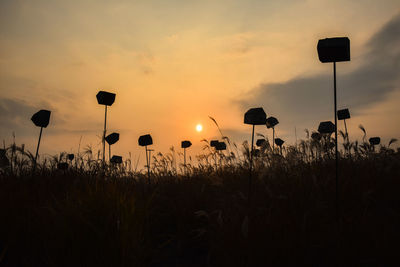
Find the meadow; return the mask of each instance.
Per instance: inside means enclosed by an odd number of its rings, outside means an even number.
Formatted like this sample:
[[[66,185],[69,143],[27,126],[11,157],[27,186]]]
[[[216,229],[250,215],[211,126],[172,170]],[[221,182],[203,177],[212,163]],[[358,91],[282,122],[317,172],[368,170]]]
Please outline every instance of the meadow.
[[[150,178],[145,171],[137,171],[129,159],[120,164],[103,163],[89,147],[70,162],[64,153],[41,161],[33,174],[33,155],[14,143],[3,150],[8,161],[3,158],[0,174],[0,266],[395,266],[400,263],[398,248],[400,237],[400,149],[393,149],[394,138],[389,144],[374,146],[368,143],[365,135],[362,141],[348,142],[342,132],[344,143],[340,150],[339,173],[339,217],[336,216],[334,142],[330,135],[317,135],[313,133],[296,145],[289,145],[273,151],[267,139],[254,153],[253,184],[248,197],[250,148],[246,141],[240,148],[225,138],[229,148],[223,153],[216,151],[204,140],[204,154],[197,157],[197,163],[185,166],[177,160],[175,149],[166,154],[153,155]],[[68,169],[60,169],[59,162],[69,162]]]

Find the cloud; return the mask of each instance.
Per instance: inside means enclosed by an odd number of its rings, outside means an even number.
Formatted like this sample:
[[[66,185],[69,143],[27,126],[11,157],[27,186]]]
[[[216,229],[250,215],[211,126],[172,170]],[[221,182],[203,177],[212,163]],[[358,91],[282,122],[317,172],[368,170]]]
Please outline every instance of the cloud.
[[[20,135],[30,135],[34,134],[35,127],[32,127],[33,124],[30,121],[31,116],[38,110],[26,102],[22,100],[4,98],[0,98],[0,133],[2,137],[8,136],[12,132],[16,132]]]
[[[95,123],[90,121],[85,123],[85,126],[78,129],[69,129],[66,123],[66,115],[62,113],[52,105],[47,102],[41,101],[40,108],[37,106],[29,103],[24,100],[9,98],[0,98],[0,137],[7,137],[13,132],[20,136],[35,136],[37,133],[37,129],[32,122],[31,118],[33,114],[41,109],[47,109],[51,111],[50,125],[46,131],[50,134],[77,134],[77,133],[81,134],[96,133],[95,126],[94,128]]]
[[[363,63],[355,70],[338,76],[338,108],[348,106],[354,115],[359,109],[364,108],[381,101],[391,92],[400,89],[398,83],[400,75],[400,14],[398,14],[373,35],[366,45],[367,51],[363,57]],[[332,73],[302,77],[297,77],[283,83],[271,83],[261,84],[249,92],[246,98],[233,100],[244,109],[255,106],[264,106],[268,115],[277,116],[288,125],[308,126],[322,120],[330,119],[333,107],[333,80]]]
[[[235,56],[241,56],[250,52],[252,48],[251,45],[252,40],[253,41],[254,37],[252,34],[248,33],[243,33],[239,34],[235,34],[235,35],[224,38],[226,43],[224,47],[224,52],[230,55]]]
[[[378,32],[370,39],[368,45],[371,49],[371,53],[378,53],[390,54],[393,52],[398,55],[400,51],[400,47],[397,45],[400,41],[400,13],[394,17]]]

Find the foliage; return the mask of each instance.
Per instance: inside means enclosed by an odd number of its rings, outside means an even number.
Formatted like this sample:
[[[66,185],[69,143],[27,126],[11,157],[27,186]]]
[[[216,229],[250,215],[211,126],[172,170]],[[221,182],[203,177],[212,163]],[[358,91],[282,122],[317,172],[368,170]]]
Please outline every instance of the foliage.
[[[0,169],[0,209],[3,215],[0,221],[0,266],[288,266],[309,265],[318,266],[391,265],[398,263],[397,244],[400,237],[400,198],[398,193],[400,172],[400,152],[389,147],[396,139],[376,150],[369,143],[353,141],[340,155],[339,172],[339,197],[340,219],[335,217],[335,165],[331,136],[309,136],[297,146],[289,146],[273,151],[268,141],[255,154],[252,197],[248,202],[249,157],[251,149],[247,143],[242,144],[241,153],[233,142],[229,152],[222,153],[214,151],[204,139],[204,154],[198,156],[198,165],[191,161],[186,167],[179,163],[181,155],[172,148],[166,155],[159,153],[153,156],[151,178],[145,172],[132,170],[130,159],[119,165],[102,163],[89,146],[71,162],[66,160],[66,153],[42,159],[35,173],[32,173],[33,155],[14,143],[5,150],[10,164]],[[69,162],[68,170],[59,170],[56,165],[61,162]]]

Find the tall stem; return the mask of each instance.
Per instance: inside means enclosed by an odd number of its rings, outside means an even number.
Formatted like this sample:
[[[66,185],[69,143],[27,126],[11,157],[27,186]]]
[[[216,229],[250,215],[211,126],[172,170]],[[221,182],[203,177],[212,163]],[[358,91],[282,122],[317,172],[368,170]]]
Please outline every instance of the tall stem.
[[[350,145],[349,139],[348,132],[347,128],[346,119],[344,119],[345,133],[345,141],[347,141],[347,146],[346,153],[350,154],[349,143]]]
[[[184,148],[184,164],[185,174],[187,174],[186,163],[186,148]]]
[[[151,153],[153,150],[152,149],[148,149],[148,153],[149,163],[148,162],[149,166],[149,173],[150,173],[151,159]]]
[[[37,163],[37,160],[39,149],[40,144],[41,140],[42,133],[43,127],[42,128],[41,126],[40,131],[38,142],[35,156],[33,170],[35,171]]]
[[[146,160],[148,172],[148,177],[150,180],[150,169],[149,162],[148,153],[147,146],[145,146],[146,156]]]
[[[334,80],[334,108],[335,128],[335,163],[336,171],[335,169],[336,187],[336,217],[339,218],[339,194],[338,189],[339,191],[338,184],[338,158],[338,154],[337,125],[337,102],[336,83],[336,62],[333,62]]]
[[[252,170],[253,155],[254,139],[254,135],[255,125],[253,125],[252,132],[252,140],[251,147],[250,162],[250,170]]]
[[[105,162],[105,145],[106,129],[107,113],[107,105],[105,105],[105,113],[104,128],[102,141],[103,145],[103,165]]]
[[[275,152],[274,148],[275,140],[275,136],[274,138],[275,134],[275,131],[273,126],[273,141],[272,139],[273,147],[273,154]]]
[[[252,138],[250,154],[250,169],[249,167],[250,172],[249,177],[248,194],[248,200],[250,206],[251,193],[252,189],[252,175],[253,159],[253,155],[254,137],[254,133],[255,125],[253,125],[252,130]]]

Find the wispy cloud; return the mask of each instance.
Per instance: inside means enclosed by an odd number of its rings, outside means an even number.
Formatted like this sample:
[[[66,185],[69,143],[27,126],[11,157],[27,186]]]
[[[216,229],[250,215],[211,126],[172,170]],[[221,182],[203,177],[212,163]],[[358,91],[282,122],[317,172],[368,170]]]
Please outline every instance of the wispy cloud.
[[[0,114],[1,128],[6,129],[11,129],[14,131],[22,130],[25,131],[25,126],[28,122],[33,113],[37,111],[35,107],[22,100],[0,98]]]

